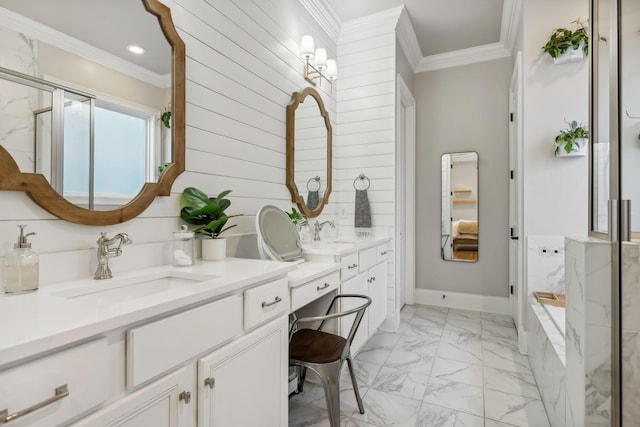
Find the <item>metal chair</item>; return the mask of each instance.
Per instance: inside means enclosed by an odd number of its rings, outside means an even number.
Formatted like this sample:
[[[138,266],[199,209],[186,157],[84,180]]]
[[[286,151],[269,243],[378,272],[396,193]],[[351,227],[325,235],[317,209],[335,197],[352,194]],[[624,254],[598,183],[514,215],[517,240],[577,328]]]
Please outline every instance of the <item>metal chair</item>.
[[[359,392],[353,368],[350,347],[367,307],[371,304],[371,298],[364,295],[348,294],[334,296],[326,315],[296,319],[291,325],[289,339],[289,364],[299,368],[297,393],[302,392],[306,375],[306,370],[310,369],[318,375],[322,383],[328,408],[331,427],[340,427],[340,373],[345,360],[347,361],[351,379],[360,413],[364,415],[364,408]],[[340,318],[350,315],[355,315],[352,325],[347,338],[321,330],[327,320]],[[364,301],[360,306],[331,314],[335,302],[344,299],[360,299]],[[318,329],[298,329],[298,325],[302,323],[309,323],[321,321]]]

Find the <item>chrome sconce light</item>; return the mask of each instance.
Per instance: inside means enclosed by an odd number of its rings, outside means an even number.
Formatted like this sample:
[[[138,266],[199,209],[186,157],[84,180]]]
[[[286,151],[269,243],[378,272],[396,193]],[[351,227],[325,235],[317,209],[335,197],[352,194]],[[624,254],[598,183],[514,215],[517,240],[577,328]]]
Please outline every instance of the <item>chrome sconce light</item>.
[[[327,59],[327,54],[324,48],[314,49],[314,44],[313,37],[309,35],[304,35],[301,41],[301,58],[305,60],[304,77],[311,84],[316,85],[316,79],[321,87],[323,77],[332,87],[332,82],[337,79],[337,63],[335,59]],[[313,64],[309,61],[313,60]]]

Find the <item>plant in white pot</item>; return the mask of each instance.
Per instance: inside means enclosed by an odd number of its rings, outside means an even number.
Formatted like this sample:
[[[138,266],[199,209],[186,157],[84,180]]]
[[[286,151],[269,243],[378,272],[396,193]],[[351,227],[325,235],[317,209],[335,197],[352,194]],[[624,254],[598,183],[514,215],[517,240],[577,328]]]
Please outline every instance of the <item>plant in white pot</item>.
[[[589,47],[588,43],[589,39],[588,33],[583,21],[578,20],[571,22],[576,24],[577,28],[574,32],[565,28],[558,28],[553,30],[546,44],[542,46],[542,50],[551,56],[556,64],[581,60],[588,55],[588,51]]]
[[[219,235],[235,226],[237,224],[226,226],[227,222],[230,218],[243,215],[242,214],[230,215],[225,215],[225,210],[230,206],[231,202],[225,198],[232,190],[228,190],[224,191],[215,197],[210,197],[205,193],[200,190],[193,187],[184,188],[182,195],[182,199],[185,205],[180,212],[181,219],[188,224],[199,226],[194,231],[196,236],[202,237],[202,258],[205,260],[217,260],[226,258],[226,241]]]
[[[556,157],[584,155],[584,151],[588,144],[589,132],[583,125],[574,120],[574,121],[566,123],[569,125],[568,129],[562,130],[560,132],[555,139],[555,149],[554,153]]]

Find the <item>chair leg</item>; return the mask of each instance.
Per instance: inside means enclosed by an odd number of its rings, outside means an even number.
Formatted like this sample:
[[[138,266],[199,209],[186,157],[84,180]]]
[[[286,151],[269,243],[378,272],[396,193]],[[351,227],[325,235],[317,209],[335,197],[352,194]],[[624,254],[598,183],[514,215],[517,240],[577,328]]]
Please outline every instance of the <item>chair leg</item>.
[[[297,393],[301,393],[303,392],[304,384],[306,378],[306,374],[307,368],[303,366],[299,366],[298,385],[297,389]]]
[[[356,398],[358,405],[360,414],[364,414],[365,413],[362,400],[359,391],[352,363],[351,357],[350,355],[346,357],[346,358],[348,366],[353,387]]]
[[[330,427],[340,427],[340,385],[339,387],[341,362],[335,362],[329,364],[315,365],[314,369],[318,374],[323,384],[330,422]]]

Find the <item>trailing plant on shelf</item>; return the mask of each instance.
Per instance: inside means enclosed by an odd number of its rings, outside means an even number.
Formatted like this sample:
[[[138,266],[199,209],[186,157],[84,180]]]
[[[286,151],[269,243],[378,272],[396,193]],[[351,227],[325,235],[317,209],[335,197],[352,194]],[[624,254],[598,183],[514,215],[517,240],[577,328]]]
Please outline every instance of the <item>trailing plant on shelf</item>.
[[[236,226],[236,224],[225,227],[227,221],[232,218],[243,214],[227,215],[224,211],[230,206],[231,202],[225,198],[232,190],[225,190],[216,197],[210,197],[200,190],[193,187],[184,188],[182,195],[182,199],[186,206],[181,209],[180,214],[182,220],[189,224],[198,226],[194,231],[196,235],[216,239],[224,232]]]
[[[585,56],[588,55],[588,51],[589,47],[588,42],[588,34],[583,21],[579,19],[572,22],[576,24],[577,28],[574,32],[565,28],[558,28],[553,30],[547,42],[541,49],[548,54],[555,59],[560,55],[566,53],[570,48],[575,49],[579,49],[581,44]]]
[[[568,129],[562,130],[560,132],[555,139],[555,157],[559,156],[561,152],[560,150],[564,150],[568,154],[579,150],[584,146],[581,144],[586,144],[589,136],[589,131],[581,124],[574,120],[574,121],[566,123],[569,125]]]

